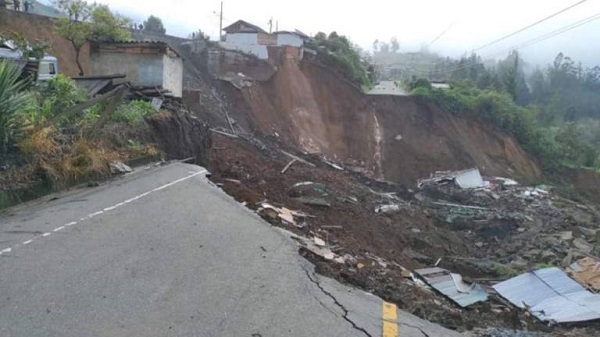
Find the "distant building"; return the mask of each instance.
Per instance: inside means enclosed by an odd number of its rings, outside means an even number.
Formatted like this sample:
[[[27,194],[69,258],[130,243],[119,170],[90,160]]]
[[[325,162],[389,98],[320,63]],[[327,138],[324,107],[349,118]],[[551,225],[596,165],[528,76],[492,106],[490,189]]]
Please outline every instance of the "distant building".
[[[135,41],[133,42],[112,42],[93,44],[90,50],[91,76],[98,76],[120,74],[126,74],[126,79],[135,86],[161,87],[170,91],[174,97],[182,97],[183,75],[183,59],[165,42],[147,42]]]
[[[269,33],[257,26],[242,20],[238,21],[223,29],[226,32],[224,40],[220,46],[228,50],[236,50],[248,54],[254,55],[261,59],[269,59],[268,47],[277,46],[288,46],[302,48],[305,42],[309,40],[309,36],[297,30],[293,31],[281,31],[273,33]]]
[[[450,84],[446,82],[436,81],[431,81],[430,83],[432,88],[437,89],[442,89],[446,90],[451,89],[451,85]]]

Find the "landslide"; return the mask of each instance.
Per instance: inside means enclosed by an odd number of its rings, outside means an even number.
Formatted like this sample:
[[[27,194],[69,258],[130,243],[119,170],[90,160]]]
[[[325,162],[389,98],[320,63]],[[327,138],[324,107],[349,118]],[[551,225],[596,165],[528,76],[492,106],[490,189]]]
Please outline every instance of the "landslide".
[[[526,181],[533,181],[541,177],[542,173],[537,163],[522,149],[514,138],[485,123],[476,120],[459,117],[410,96],[366,96],[357,87],[314,59],[306,58],[301,62],[292,58],[275,59],[277,73],[267,82],[254,82],[252,86],[239,90],[229,86],[225,87],[229,99],[232,118],[243,121],[247,128],[256,129],[306,153],[317,154],[342,163],[356,171],[361,171],[376,179],[411,184],[437,170],[461,169],[478,166],[485,175],[517,177]]]

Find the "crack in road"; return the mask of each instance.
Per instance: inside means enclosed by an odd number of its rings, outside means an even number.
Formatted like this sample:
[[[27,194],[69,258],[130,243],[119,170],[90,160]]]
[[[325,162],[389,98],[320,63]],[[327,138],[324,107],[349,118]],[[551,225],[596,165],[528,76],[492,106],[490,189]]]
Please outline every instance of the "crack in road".
[[[421,332],[425,337],[432,337],[424,331],[423,332],[422,328],[408,324],[404,323],[398,322],[399,325],[403,325],[417,330]]]
[[[334,302],[344,313],[342,318],[351,324],[354,329],[362,332],[369,337],[374,337],[368,333],[365,329],[358,326],[351,320],[348,317],[349,311],[329,292],[322,287],[318,280],[314,279],[311,275],[311,272],[303,268],[306,273],[309,280],[313,283],[326,295],[331,298]]]

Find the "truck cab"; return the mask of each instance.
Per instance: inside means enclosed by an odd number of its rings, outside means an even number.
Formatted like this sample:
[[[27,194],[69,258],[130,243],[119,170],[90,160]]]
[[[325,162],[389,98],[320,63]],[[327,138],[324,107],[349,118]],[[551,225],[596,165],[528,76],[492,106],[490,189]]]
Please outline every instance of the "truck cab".
[[[58,61],[56,57],[52,56],[46,55],[39,61],[37,74],[36,79],[37,82],[42,82],[47,81],[54,78],[58,75]],[[34,61],[38,61],[35,58]]]

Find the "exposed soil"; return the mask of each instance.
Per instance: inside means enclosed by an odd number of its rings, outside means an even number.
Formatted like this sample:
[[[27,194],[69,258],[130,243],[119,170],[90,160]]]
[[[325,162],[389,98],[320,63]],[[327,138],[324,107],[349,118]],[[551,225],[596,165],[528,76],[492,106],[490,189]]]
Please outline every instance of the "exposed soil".
[[[422,176],[437,170],[460,169],[471,166],[478,166],[487,175],[518,176],[530,181],[539,179],[542,174],[536,162],[524,152],[513,138],[502,133],[487,124],[454,115],[419,101],[412,97],[384,96],[365,96],[354,86],[340,78],[336,73],[311,61],[283,58],[277,66],[278,72],[267,82],[254,82],[252,86],[239,90],[226,86],[224,92],[230,105],[230,116],[246,130],[259,131],[266,135],[274,136],[287,145],[305,152],[323,155],[343,163],[374,178],[410,184]]]

